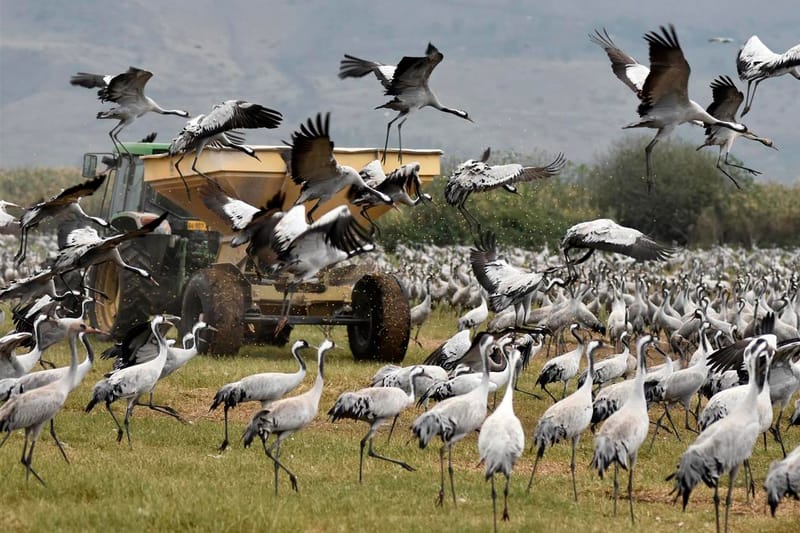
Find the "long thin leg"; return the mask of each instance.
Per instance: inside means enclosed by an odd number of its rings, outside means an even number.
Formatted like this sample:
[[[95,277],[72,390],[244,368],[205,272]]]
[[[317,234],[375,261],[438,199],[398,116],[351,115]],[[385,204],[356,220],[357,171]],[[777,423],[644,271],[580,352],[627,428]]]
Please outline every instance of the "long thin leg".
[[[403,113],[400,113],[387,123],[387,127],[386,134],[385,143],[382,160],[382,164],[386,162],[386,155],[388,148],[388,143],[391,126],[394,122],[404,115]]]
[[[571,469],[572,479],[574,498],[577,503],[578,497],[577,493],[575,473],[575,466],[576,468],[575,457],[576,447],[578,440],[578,436],[572,438],[572,450],[570,467]]]
[[[279,469],[277,464],[273,460],[274,472],[274,486],[275,494],[277,497],[278,489],[278,471]],[[262,436],[261,438],[262,442],[262,446],[266,455],[269,456],[266,443],[268,439]]]
[[[130,448],[132,448],[131,436],[129,426],[130,417],[132,413],[136,403],[136,399],[135,397],[128,401],[128,405],[126,409],[124,420],[124,425],[125,431]]]
[[[743,463],[744,467],[745,477],[746,497],[746,501],[749,502],[751,494],[755,499],[755,483],[754,479],[750,465],[749,459],[745,459]]]
[[[280,436],[276,441],[270,449],[265,449],[266,454],[277,466],[285,471],[289,476],[292,487],[296,492],[299,491],[298,486],[298,481],[296,475],[285,466],[279,460],[281,440],[282,440]],[[269,450],[273,448],[276,448],[277,455],[273,456]],[[277,493],[277,484],[276,486],[276,495]]]
[[[779,413],[776,422],[771,430],[773,433],[775,440],[780,444],[784,459],[786,457],[786,452],[782,438],[780,427],[780,423],[782,419],[783,407],[778,411]]]
[[[200,151],[196,151],[191,168],[196,174],[200,175],[209,180],[211,180],[211,178],[207,175],[200,171],[196,166],[196,164],[200,154]],[[187,195],[189,190],[187,185],[186,189],[187,191]],[[185,180],[184,179],[184,184],[186,184]]]
[[[694,433],[698,433],[698,431],[694,429],[689,426],[689,408],[685,405],[684,404],[685,418],[685,429],[689,431]],[[698,404],[699,406],[699,402],[698,400]]]
[[[373,439],[371,436],[369,439],[368,454],[369,456],[377,459],[386,461],[400,466],[408,471],[414,471],[415,469],[411,466],[404,462],[383,456],[376,453],[373,448]]]
[[[728,157],[729,153],[726,153],[724,161],[726,165],[741,169],[746,171],[754,175],[761,175],[761,172],[757,170],[730,162],[728,161]],[[738,188],[738,183],[737,186]]]
[[[452,495],[454,506],[456,503],[456,498],[454,484],[454,470],[452,464],[452,445],[448,445],[448,470],[450,481]]]
[[[117,442],[121,442],[124,433],[122,428],[111,407],[111,403],[106,401],[106,408],[111,416],[116,425],[118,430],[117,435]]]
[[[502,517],[502,521],[508,521],[510,518],[508,510],[508,496],[509,492],[510,476],[507,475],[504,490],[504,511]]]
[[[444,456],[445,448],[448,444],[443,444],[440,449],[439,453],[440,457],[440,489],[437,500],[437,506],[442,506],[445,495],[444,486]]]
[[[755,79],[757,80],[752,80],[748,82],[748,87],[747,92],[750,96],[749,101],[747,99],[745,100],[746,104],[740,116],[743,117],[748,113],[752,105],[756,91],[761,79]],[[750,83],[754,83],[753,85],[752,94],[750,91]]]
[[[401,165],[403,160],[402,157],[402,140],[401,129],[407,119],[407,117],[402,120],[402,121],[398,123],[397,129],[398,133],[398,139],[399,145],[398,160]]]
[[[366,442],[369,438],[372,432],[371,430],[360,440],[360,449],[359,470],[359,474],[358,478],[360,483],[362,483],[363,461],[364,451],[365,445],[366,447]],[[370,443],[371,445],[371,440]]]
[[[10,436],[11,435],[11,431],[7,431],[6,436],[0,442],[0,449],[4,445]]]
[[[659,430],[662,426],[661,422],[665,415],[663,412],[662,415],[656,420],[655,425],[656,427],[652,437],[651,438],[651,443],[648,452],[651,451],[653,446]]]
[[[676,428],[669,412],[668,406],[665,403],[665,413],[668,420],[679,442],[682,442],[681,438]]]
[[[186,423],[182,416],[175,410],[169,406],[165,405],[153,404],[153,392],[151,391],[149,395],[149,401],[147,405],[150,409],[167,415],[172,417],[176,419],[182,423]]]
[[[715,506],[715,510],[716,532],[719,533],[720,531],[719,503],[718,486],[718,480],[714,485],[714,489],[713,500]]]
[[[728,519],[729,509],[731,504],[732,498],[732,493],[734,481],[738,472],[739,468],[737,464],[731,471],[729,475],[729,479],[728,488],[726,496],[726,501],[724,527],[724,531],[727,533],[728,529]]]
[[[564,381],[564,384],[562,392],[562,398],[560,399],[564,399],[566,396],[567,385],[567,381]]]
[[[33,474],[38,481],[44,486],[47,486],[43,480],[36,471],[32,468],[32,458],[36,441],[36,437],[32,436],[30,446],[28,451],[27,460],[24,455],[25,450],[23,447],[23,458],[22,462],[26,467],[26,482],[29,478],[29,474]],[[27,444],[28,438],[28,432],[26,432],[25,444]]]
[[[310,225],[313,221],[312,215],[320,205],[321,201],[322,200],[318,200],[312,208],[308,211],[307,216],[307,221]]]
[[[635,519],[633,505],[634,500],[632,491],[633,483],[634,468],[635,460],[631,459],[629,467],[628,486],[629,500],[629,504],[631,520],[632,524],[635,524]]]
[[[399,414],[393,418],[392,424],[390,428],[389,435],[387,439],[387,445],[390,443],[391,437],[393,433]]]
[[[530,492],[539,460],[543,455],[543,450],[541,450],[541,453],[537,453],[536,456],[533,467],[532,471],[527,488],[527,492]]]
[[[654,147],[658,141],[658,133],[646,147],[645,149],[646,159],[646,172],[648,193],[652,192],[654,181],[652,176],[651,167],[651,153]]]
[[[52,418],[50,421],[50,433],[58,447],[58,448],[67,464],[70,464],[62,444],[58,438],[55,431],[54,426],[54,421]]]
[[[615,517],[617,514],[617,503],[619,486],[618,481],[618,469],[619,465],[616,461],[614,465],[613,488],[613,513]]]
[[[494,529],[495,533],[497,532],[497,519],[496,498],[497,496],[495,486],[495,477],[493,473],[491,476],[491,491],[493,514],[493,519]]]
[[[228,422],[228,408],[227,404],[224,408],[224,439],[218,449],[220,452],[224,451],[227,447],[229,443]]]
[[[557,403],[558,400],[552,395],[548,389],[547,389],[545,384],[542,384],[541,386],[544,391],[550,396],[554,403]]]

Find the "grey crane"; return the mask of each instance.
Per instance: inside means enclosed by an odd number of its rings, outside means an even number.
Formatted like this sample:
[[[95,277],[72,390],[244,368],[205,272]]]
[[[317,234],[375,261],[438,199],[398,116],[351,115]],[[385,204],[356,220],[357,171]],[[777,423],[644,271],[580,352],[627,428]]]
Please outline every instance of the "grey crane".
[[[747,132],[747,127],[738,123],[721,120],[711,115],[701,106],[688,98],[688,83],[690,68],[683,54],[674,27],[670,24],[667,28],[660,26],[661,33],[651,31],[644,36],[649,45],[650,67],[643,82],[639,84],[645,68],[614,45],[607,33],[603,35],[598,32],[590,38],[605,50],[611,61],[614,73],[630,88],[636,92],[640,100],[638,111],[640,120],[623,127],[636,128],[642,127],[653,128],[659,130],[645,149],[648,191],[652,191],[653,181],[651,167],[651,152],[658,141],[672,132],[676,126],[686,122],[725,127],[740,132]]]
[[[421,346],[418,340],[418,336],[422,326],[426,322],[430,316],[432,308],[431,281],[431,277],[429,275],[426,279],[426,288],[425,297],[422,302],[410,309],[410,327],[416,327],[416,331],[413,339],[417,344]]]
[[[58,297],[53,279],[54,274],[50,269],[42,270],[24,278],[18,278],[12,281],[6,286],[0,289],[0,300],[9,299],[18,299],[18,306],[26,306],[40,297],[44,295],[48,295],[52,297]]]
[[[324,384],[324,359],[326,352],[335,346],[332,340],[325,339],[320,345],[317,352],[318,372],[317,377],[311,389],[299,395],[278,400],[257,411],[252,417],[242,436],[244,447],[249,447],[256,435],[261,439],[263,448],[266,455],[274,464],[274,478],[275,494],[278,494],[278,474],[279,468],[283,470],[288,474],[293,490],[298,491],[297,476],[280,461],[280,452],[282,442],[291,435],[309,425],[317,415]],[[266,442],[273,433],[277,436],[275,441],[268,449]]]
[[[393,419],[392,427],[401,413],[415,402],[415,380],[426,372],[422,366],[414,366],[409,373],[409,393],[397,387],[372,387],[364,388],[354,392],[345,392],[341,394],[328,412],[332,422],[345,418],[364,421],[370,424],[369,430],[360,442],[359,483],[363,480],[363,462],[364,448],[368,445],[368,456],[395,464],[409,471],[414,471],[413,467],[404,462],[381,455],[375,452],[373,448],[374,436],[380,426],[386,423],[389,419]]]
[[[470,329],[465,329],[458,332],[438,347],[426,357],[423,364],[430,365],[437,365],[449,371],[455,368],[472,345]]]
[[[470,249],[470,261],[474,273],[479,283],[488,294],[488,299],[492,312],[501,312],[506,308],[513,305],[515,312],[515,327],[521,327],[526,325],[534,292],[538,290],[545,292],[561,280],[547,280],[545,272],[529,272],[511,265],[504,259],[498,258],[496,247],[496,235],[491,232],[487,232],[475,243],[475,247]]]
[[[124,242],[155,231],[166,219],[169,213],[165,212],[161,215],[148,220],[146,215],[142,220],[147,220],[141,227],[124,233],[102,238],[98,234],[93,228],[83,227],[75,229],[68,234],[65,247],[61,248],[52,267],[52,271],[63,278],[63,274],[78,269],[85,269],[90,266],[110,261],[115,263],[121,268],[132,272],[158,286],[158,284],[149,271],[136,267],[125,262],[120,255],[117,247]]]
[[[481,426],[478,439],[478,446],[480,461],[485,467],[484,475],[487,480],[491,478],[491,490],[494,530],[497,531],[497,509],[496,502],[497,496],[494,479],[496,473],[500,472],[505,476],[503,521],[509,520],[508,503],[510,476],[515,464],[524,451],[524,433],[521,422],[514,412],[513,403],[514,378],[521,354],[518,349],[512,349],[508,362],[510,370],[510,375],[504,396],[499,406],[486,418]]]
[[[45,485],[43,478],[32,468],[32,459],[36,442],[45,424],[50,422],[50,432],[60,451],[65,461],[69,463],[62,445],[55,432],[53,420],[63,406],[69,393],[80,383],[77,378],[78,370],[77,351],[74,338],[70,337],[71,356],[69,370],[56,381],[42,387],[25,392],[13,397],[0,408],[0,432],[8,433],[0,443],[0,447],[5,443],[13,430],[20,429],[25,429],[25,436],[21,461],[26,469],[26,480],[33,474],[38,481]],[[83,336],[82,340],[89,350],[88,344]]]
[[[776,339],[774,335],[769,334],[754,338],[745,350],[751,351],[748,391],[746,398],[736,406],[730,415],[704,430],[681,456],[677,470],[666,479],[675,481],[676,499],[681,496],[684,510],[695,486],[702,481],[708,486],[714,488],[714,501],[717,532],[720,532],[719,501],[718,492],[719,478],[726,473],[730,474],[725,505],[724,532],[728,530],[728,512],[730,507],[733,484],[741,464],[750,456],[759,433],[759,417],[756,405],[758,396],[766,382],[769,369],[769,358],[774,354],[776,347]]]
[[[309,118],[306,123],[301,125],[299,131],[292,132],[291,143],[290,173],[292,181],[300,187],[300,193],[294,205],[302,204],[308,201],[317,200],[307,214],[308,222],[311,223],[313,214],[320,205],[329,200],[345,187],[354,185],[368,192],[385,204],[392,205],[393,201],[387,194],[367,185],[361,175],[352,167],[338,164],[333,153],[334,144],[330,137],[330,112],[323,115],[318,113],[315,120]]]
[[[619,253],[633,258],[638,261],[653,260],[666,260],[671,256],[674,250],[657,242],[636,229],[619,225],[611,219],[596,219],[589,221],[578,223],[569,228],[562,239],[561,245],[564,256],[569,265],[575,265],[585,262],[597,250]],[[585,255],[573,260],[568,253],[573,249],[586,249]]]
[[[590,425],[593,411],[592,404],[592,390],[594,374],[594,351],[602,345],[602,341],[594,340],[587,344],[586,353],[588,365],[586,380],[575,392],[549,407],[540,418],[533,435],[533,446],[537,447],[536,457],[528,485],[528,491],[530,491],[539,461],[543,456],[547,447],[564,440],[570,440],[572,449],[570,467],[572,476],[573,492],[576,503],[578,499],[575,476],[575,452],[580,436]]]
[[[158,353],[156,357],[148,361],[115,371],[95,384],[91,398],[85,409],[88,414],[96,404],[102,401],[117,426],[117,442],[121,442],[123,435],[123,430],[110,405],[119,399],[128,399],[124,420],[124,434],[127,435],[128,444],[132,447],[129,424],[131,415],[139,397],[153,389],[158,381],[167,357],[167,345],[161,329],[162,324],[174,325],[170,321],[178,318],[170,315],[156,315],[150,322],[150,328],[158,346]]]
[[[628,488],[631,522],[635,523],[633,504],[633,480],[634,468],[639,449],[646,438],[649,426],[649,421],[644,391],[646,349],[650,344],[660,351],[651,335],[643,335],[637,341],[637,371],[629,397],[622,407],[608,417],[598,431],[595,438],[595,448],[591,464],[592,468],[596,468],[601,478],[606,470],[613,464],[614,468],[614,514],[616,515],[618,489],[617,476],[619,466],[628,470]]]
[[[489,377],[488,352],[490,345],[495,341],[491,335],[482,337],[480,347],[482,360],[484,365],[482,378],[479,386],[469,393],[444,400],[415,419],[412,425],[412,432],[419,442],[420,448],[424,449],[436,435],[439,435],[443,443],[439,451],[440,465],[440,487],[437,500],[437,505],[443,505],[445,495],[444,476],[444,452],[448,450],[448,470],[452,495],[454,504],[456,500],[453,476],[452,455],[452,447],[459,441],[480,427],[486,415],[489,386]]]
[[[80,198],[93,194],[103,183],[105,179],[105,174],[64,189],[49,199],[38,203],[26,209],[19,219],[20,233],[20,247],[14,258],[20,263],[25,259],[29,231],[47,219],[59,216],[71,215],[97,224],[103,227],[109,227],[109,223],[102,218],[89,216],[84,212],[79,203]]]
[[[480,303],[479,305],[468,310],[457,320],[457,326],[458,330],[469,329],[475,330],[484,322],[488,319],[488,314],[489,312],[487,298],[484,290],[480,290]]]
[[[739,51],[737,57],[737,69],[740,80],[748,82],[746,101],[742,116],[748,113],[752,104],[757,87],[764,79],[790,74],[797,79],[800,79],[800,44],[794,46],[782,54],[775,53],[764,44],[757,35],[753,35],[745,43]]]
[[[764,485],[767,495],[767,499],[773,518],[775,515],[776,511],[781,499],[785,496],[792,496],[796,499],[800,499],[800,445],[781,461],[776,461],[771,464]]]
[[[444,197],[448,204],[458,208],[471,228],[474,226],[480,229],[480,224],[475,217],[468,212],[465,206],[466,201],[472,193],[481,192],[502,188],[511,193],[518,193],[515,184],[550,178],[558,174],[565,167],[566,159],[561,152],[550,164],[543,167],[524,166],[520,164],[492,165],[487,164],[491,151],[488,147],[484,152],[480,160],[470,159],[459,165],[449,178],[445,186]]]
[[[716,165],[719,170],[724,174],[735,184],[737,188],[741,188],[734,178],[721,166],[723,151],[725,156],[724,165],[741,169],[753,175],[761,175],[759,171],[727,161],[730,151],[735,141],[740,137],[750,139],[777,150],[772,140],[768,138],[761,137],[750,131],[741,133],[731,129],[717,126],[708,126],[705,131],[706,138],[703,144],[696,149],[699,150],[707,146],[719,146],[719,153]],[[708,113],[721,119],[734,122],[739,107],[744,99],[743,93],[739,90],[728,76],[721,76],[710,83],[714,99],[707,109]]]
[[[98,88],[97,96],[101,102],[114,102],[117,106],[97,113],[97,119],[115,119],[120,122],[110,130],[109,135],[116,150],[128,152],[118,137],[119,133],[138,118],[149,112],[154,112],[166,115],[175,115],[183,117],[189,117],[189,113],[179,109],[165,109],[160,106],[151,98],[144,94],[145,86],[152,76],[152,72],[131,66],[126,72],[114,75],[105,75],[80,72],[70,78],[71,85],[89,88]]]
[[[443,54],[430,42],[423,57],[404,56],[396,66],[365,60],[346,54],[340,64],[339,78],[360,77],[373,73],[384,87],[386,95],[395,98],[375,109],[390,109],[399,113],[387,123],[387,128],[383,158],[385,162],[390,130],[393,123],[402,118],[397,127],[399,144],[398,160],[402,161],[402,142],[401,129],[408,117],[418,110],[429,106],[472,122],[467,112],[462,110],[443,106],[429,86],[429,78],[434,69],[444,58]]]
[[[245,145],[243,135],[235,130],[244,128],[251,129],[262,128],[273,129],[279,126],[283,118],[281,113],[261,105],[241,100],[227,100],[213,106],[209,113],[199,115],[189,120],[178,135],[171,141],[168,152],[171,156],[180,155],[174,166],[182,180],[189,196],[189,188],[179,166],[188,151],[195,150],[195,155],[191,167],[194,172],[204,177],[210,178],[196,167],[197,160],[204,149],[208,146],[215,148],[231,148],[242,152],[251,157],[258,158],[253,149]]]
[[[424,201],[433,202],[430,194],[421,192],[421,180],[419,174],[421,167],[419,163],[411,163],[402,166],[385,175],[380,160],[373,160],[359,171],[366,186],[386,194],[393,202],[393,207],[400,205],[415,206]],[[369,215],[369,209],[386,204],[382,199],[371,193],[370,189],[361,188],[357,183],[350,186],[347,195],[349,202],[362,208],[360,212],[377,230],[377,226]],[[409,194],[415,194],[414,199]]]
[[[215,410],[218,406],[223,405],[224,421],[224,438],[219,448],[220,452],[225,450],[229,444],[228,433],[228,411],[241,403],[252,401],[261,402],[262,408],[281,398],[301,384],[306,374],[306,364],[299,351],[310,346],[305,340],[298,340],[291,346],[291,353],[299,365],[299,369],[293,373],[281,373],[273,372],[254,374],[222,386],[215,396],[209,411]]]
[[[603,384],[607,383],[623,376],[628,371],[629,358],[631,358],[627,331],[623,331],[620,336],[620,340],[624,347],[623,351],[599,362],[594,363],[594,370],[592,378],[593,385],[597,385],[599,390]],[[588,368],[579,375],[578,382],[580,388],[588,377]]]
[[[18,217],[9,213],[9,208],[19,210],[23,209],[21,206],[4,200],[0,200],[0,234],[18,234],[20,231],[20,225]]]
[[[566,397],[566,390],[569,380],[577,374],[579,367],[580,361],[584,348],[584,341],[578,333],[580,327],[578,323],[573,323],[570,327],[570,332],[577,342],[577,347],[570,351],[561,355],[554,357],[546,362],[543,366],[537,379],[536,383],[552,398],[555,404],[556,399],[546,387],[547,384],[561,381],[563,384],[562,399]]]
[[[41,355],[41,351],[35,349],[26,354],[19,356],[15,355],[15,350],[22,345],[30,340],[31,334],[27,332],[12,332],[0,337],[0,379],[17,378],[29,372],[39,359]],[[40,320],[46,320],[46,316],[42,315]]]

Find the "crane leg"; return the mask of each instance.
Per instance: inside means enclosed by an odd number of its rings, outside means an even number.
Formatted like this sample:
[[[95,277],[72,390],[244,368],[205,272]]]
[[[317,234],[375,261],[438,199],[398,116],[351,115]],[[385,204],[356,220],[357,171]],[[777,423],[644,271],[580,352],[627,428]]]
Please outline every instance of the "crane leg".
[[[715,508],[716,533],[720,533],[719,507],[718,483],[718,480],[714,485],[714,489],[713,500]]]
[[[732,175],[727,172],[721,165],[721,155],[720,153],[720,158],[718,158],[716,167],[731,180],[738,189],[742,189],[741,188]]]
[[[494,529],[495,533],[497,532],[497,516],[496,501],[497,497],[495,485],[495,477],[493,473],[491,476],[491,491],[493,514],[493,519]]]
[[[17,264],[21,264],[24,260],[26,256],[27,236],[28,228],[21,228],[20,233],[20,245],[15,257]]]
[[[145,405],[151,410],[165,414],[174,418],[182,423],[186,423],[186,420],[174,409],[169,406],[165,405],[153,404],[153,392],[149,392],[149,402]],[[139,404],[137,401],[137,405],[143,405]]]
[[[776,441],[780,444],[784,459],[786,457],[786,452],[782,438],[780,427],[780,423],[782,418],[783,410],[783,406],[779,411],[778,417],[774,426],[770,428],[770,431],[773,435]]]
[[[456,504],[456,499],[454,483],[454,470],[452,464],[452,445],[448,445],[448,472],[450,480],[451,491],[454,505]]]
[[[676,436],[679,442],[682,442],[681,438],[671,417],[668,406],[665,404],[664,409],[665,407],[665,414],[672,428],[672,429]]]
[[[761,80],[760,78],[755,80],[751,80],[748,82],[747,95],[749,95],[749,101],[746,97],[745,102],[745,106],[740,116],[740,117],[744,117],[749,111],[752,105],[754,98],[756,90]],[[750,90],[750,84],[754,82],[752,92],[751,94]]]
[[[562,393],[562,398],[560,399],[564,399],[566,397],[567,381],[564,381],[564,383]]]
[[[399,143],[398,160],[401,165],[403,160],[402,157],[402,138],[401,129],[407,119],[407,117],[402,120],[402,121],[398,123],[397,129],[398,133],[398,141]]]
[[[744,467],[745,480],[746,496],[746,500],[749,504],[751,493],[754,499],[755,497],[755,483],[750,465],[749,459],[745,459],[743,463]]]
[[[32,464],[32,458],[36,441],[35,437],[31,438],[30,447],[28,451],[27,458],[25,456],[25,448],[27,447],[28,439],[28,430],[26,433],[23,451],[23,455],[22,462],[26,468],[26,482],[29,478],[29,475],[32,473],[37,480],[44,486],[47,486],[43,480],[37,472],[33,469]]]
[[[546,387],[545,384],[541,384],[542,389],[550,396],[554,403],[557,403],[558,400],[554,397]]]
[[[617,503],[619,486],[618,481],[618,470],[619,466],[616,460],[614,465],[613,488],[613,513],[615,517],[617,513]]]
[[[54,440],[66,463],[70,464],[62,444],[58,438],[54,428],[54,421],[52,418],[50,421],[50,433]]]
[[[506,474],[506,479],[504,489],[504,509],[502,517],[502,521],[508,521],[510,518],[508,510],[508,499],[510,480],[510,476]]]
[[[537,452],[529,482],[527,486],[527,492],[530,492],[539,460],[543,455],[544,449],[543,447]]]
[[[308,211],[307,216],[307,221],[310,225],[313,221],[312,215],[317,209],[320,206],[321,200],[318,200],[312,208]]]
[[[576,468],[575,457],[576,447],[578,440],[576,436],[572,440],[572,449],[570,466],[572,478],[572,482],[573,488],[574,498],[577,503],[578,497],[577,492],[575,474],[575,466]]]
[[[631,460],[629,468],[628,483],[629,503],[631,522],[633,524],[635,524],[635,518],[633,504],[634,506],[633,489],[633,484],[634,468],[635,460]]]
[[[265,448],[265,453],[274,463],[278,467],[284,470],[289,476],[292,488],[294,490],[298,493],[298,481],[296,475],[280,462],[279,458],[280,456],[280,448],[282,440],[282,436],[279,436],[273,445],[269,448]],[[275,456],[270,452],[271,448],[275,450]],[[277,496],[277,482],[274,489]]]
[[[0,442],[0,449],[4,445],[10,436],[12,431],[8,430],[4,438]]]
[[[646,147],[645,149],[646,161],[646,173],[648,194],[652,192],[654,185],[654,181],[652,176],[651,163],[651,153],[654,147],[658,141],[658,133]]]
[[[128,440],[129,448],[132,448],[132,444],[131,439],[129,423],[134,407],[136,403],[136,399],[134,396],[128,403],[125,414],[124,421],[123,420],[126,435]]]
[[[444,454],[447,444],[443,444],[440,448],[439,454],[440,456],[440,489],[438,495],[437,502],[437,506],[442,506],[444,499],[445,495],[444,486]]]
[[[690,409],[685,405],[684,404],[685,418],[685,429],[691,432],[696,433],[700,433],[695,429],[691,428],[689,424],[689,413]],[[698,409],[699,407],[699,399],[698,401]]]
[[[386,155],[388,148],[388,143],[391,125],[404,114],[400,113],[388,122],[387,126],[383,156],[381,160],[382,164],[386,162]]]
[[[728,529],[728,516],[731,503],[732,497],[733,484],[739,469],[738,465],[731,470],[729,475],[729,479],[728,488],[726,496],[725,508],[724,531],[727,533]]]
[[[389,435],[387,439],[387,445],[390,443],[391,437],[393,433],[399,414],[393,418],[392,424],[390,428]]]
[[[220,452],[224,451],[227,447],[229,443],[228,424],[228,408],[227,404],[224,408],[224,439],[218,449],[219,453]]]
[[[373,446],[373,436],[369,435],[368,444],[368,455],[374,458],[392,463],[402,467],[403,468],[408,471],[416,471],[413,467],[404,462],[384,456],[380,455],[374,451]]]
[[[111,407],[111,402],[106,402],[105,404],[108,411],[116,425],[118,430],[117,435],[117,442],[121,442],[124,433],[122,428]]]

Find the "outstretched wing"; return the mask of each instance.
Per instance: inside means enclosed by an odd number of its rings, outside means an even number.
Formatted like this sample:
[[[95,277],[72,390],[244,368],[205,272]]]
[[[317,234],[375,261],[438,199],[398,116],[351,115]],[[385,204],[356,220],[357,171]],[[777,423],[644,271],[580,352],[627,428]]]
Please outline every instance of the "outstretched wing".
[[[197,134],[204,137],[212,136],[222,132],[243,128],[247,129],[264,128],[273,129],[279,126],[283,118],[281,113],[261,105],[241,100],[228,100],[216,105],[212,109],[197,125]]]
[[[427,85],[428,79],[433,70],[442,60],[444,56],[438,50],[435,46],[429,43],[426,51],[426,55],[422,57],[403,57],[398,64],[391,82],[386,91],[386,95],[398,96],[407,90],[420,87]]]
[[[344,58],[340,63],[339,78],[342,79],[350,77],[362,77],[370,73],[374,73],[385,89],[389,90],[397,67],[376,62],[362,59],[346,54],[345,53]]]
[[[721,76],[710,83],[713,96],[713,102],[707,107],[707,112],[714,117],[720,120],[734,122],[737,111],[744,98],[743,94],[735,85],[729,76]],[[711,127],[705,129],[707,135],[710,133]]]
[[[665,98],[671,98],[680,101],[688,101],[688,83],[690,68],[680,47],[674,27],[670,24],[669,28],[660,27],[662,33],[650,32],[645,35],[645,39],[649,44],[650,72],[645,81],[641,94],[642,102],[638,109],[640,116],[645,116],[655,104]]]
[[[128,71],[114,76],[108,83],[108,85],[98,91],[98,96],[101,101],[110,101],[122,104],[133,102],[144,99],[144,88],[146,84],[152,76],[152,72],[133,67],[129,67]]]
[[[52,206],[66,205],[74,202],[82,197],[91,195],[102,185],[106,177],[105,175],[101,175],[83,182],[64,189],[50,199],[39,206],[45,205]]]
[[[632,228],[621,226],[608,219],[599,219],[578,224],[568,229],[562,242],[563,247],[590,248],[623,254],[638,260],[663,260],[669,258],[673,252],[671,248],[664,246],[637,230]]]
[[[225,193],[218,183],[209,180],[200,190],[200,195],[203,200],[205,206],[216,214],[221,218],[230,222],[233,230],[243,230],[251,224],[254,219],[262,210],[243,201],[229,196]]]
[[[763,67],[768,64],[779,59],[780,55],[774,52],[765,45],[763,43],[757,35],[752,35],[745,43],[739,51],[737,57],[737,71],[739,76],[742,81],[749,81],[759,77],[763,72]]]
[[[330,112],[324,115],[317,113],[315,121],[309,118],[305,124],[301,124],[300,129],[292,134],[291,167],[291,178],[296,184],[301,185],[306,182],[310,183],[327,180],[336,173],[337,164],[333,152],[334,144],[330,139],[329,132]]]
[[[604,28],[602,34],[597,30],[592,34],[589,35],[590,40],[602,48],[606,53],[612,64],[612,70],[616,76],[636,94],[640,95],[644,85],[645,80],[650,71],[646,66],[641,64],[618,47],[614,43]]]

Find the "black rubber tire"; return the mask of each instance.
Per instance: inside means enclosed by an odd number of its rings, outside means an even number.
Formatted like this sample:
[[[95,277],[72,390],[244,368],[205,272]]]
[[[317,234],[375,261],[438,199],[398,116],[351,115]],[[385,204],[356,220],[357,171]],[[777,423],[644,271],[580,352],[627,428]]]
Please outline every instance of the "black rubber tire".
[[[356,317],[369,319],[366,325],[348,325],[348,335],[350,348],[355,360],[385,361],[398,364],[404,359],[408,346],[410,335],[410,309],[408,301],[398,281],[394,276],[380,273],[364,275],[355,285],[352,294],[352,303],[353,313]]]
[[[243,343],[244,333],[244,299],[242,287],[232,273],[217,269],[205,269],[195,273],[185,287],[182,303],[180,327],[181,335],[189,331],[203,312],[205,322],[218,330],[217,332],[209,331],[204,333],[205,342],[200,342],[198,348],[201,353],[210,353],[218,355],[235,355]]]
[[[100,291],[109,298],[98,297],[99,303],[89,307],[90,322],[96,327],[109,332],[114,340],[120,341],[131,327],[149,319],[151,314],[162,311],[155,308],[160,297],[160,291],[153,283],[133,272],[119,268],[114,262],[107,262],[90,267],[87,277],[88,286]],[[152,261],[147,249],[128,242],[119,247],[121,257],[128,264],[152,272]]]

